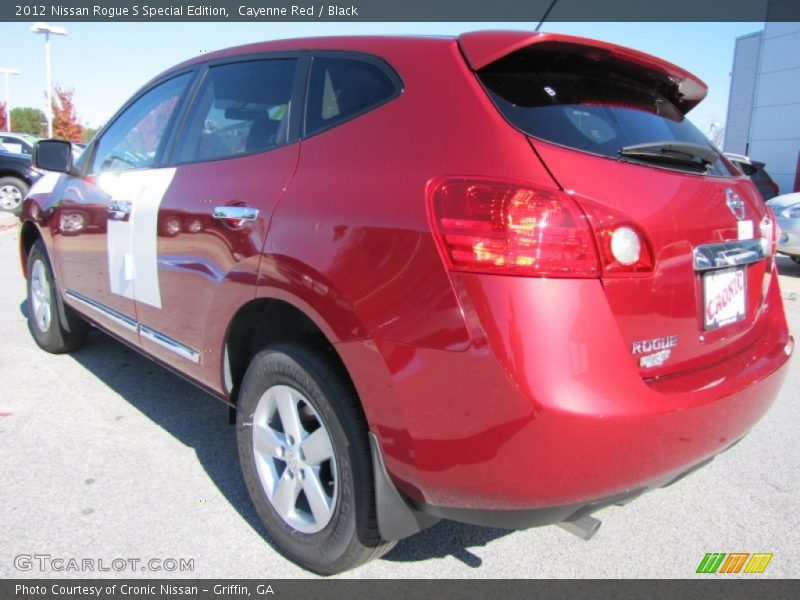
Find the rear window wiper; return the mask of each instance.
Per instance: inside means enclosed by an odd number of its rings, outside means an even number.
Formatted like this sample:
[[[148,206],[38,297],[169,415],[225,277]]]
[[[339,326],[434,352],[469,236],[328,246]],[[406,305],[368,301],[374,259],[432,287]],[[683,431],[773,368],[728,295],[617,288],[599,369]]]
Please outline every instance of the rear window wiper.
[[[619,156],[645,161],[661,162],[701,169],[705,169],[719,159],[717,151],[710,147],[687,142],[669,141],[661,141],[631,145],[621,148],[618,152]]]

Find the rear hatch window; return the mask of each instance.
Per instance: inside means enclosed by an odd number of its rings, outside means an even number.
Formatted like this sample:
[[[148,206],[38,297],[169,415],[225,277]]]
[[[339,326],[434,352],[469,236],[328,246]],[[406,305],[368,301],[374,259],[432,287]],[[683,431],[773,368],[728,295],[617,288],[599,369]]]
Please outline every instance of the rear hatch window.
[[[678,84],[647,75],[645,70],[574,45],[543,43],[513,53],[481,69],[477,74],[501,113],[517,128],[530,136],[571,148],[607,157],[636,161],[654,162],[641,152],[626,152],[630,147],[657,142],[677,142],[673,152],[659,152],[658,165],[714,176],[729,176],[731,172],[709,141],[686,117],[675,101],[679,99]],[[706,149],[702,156],[685,150],[681,145]]]

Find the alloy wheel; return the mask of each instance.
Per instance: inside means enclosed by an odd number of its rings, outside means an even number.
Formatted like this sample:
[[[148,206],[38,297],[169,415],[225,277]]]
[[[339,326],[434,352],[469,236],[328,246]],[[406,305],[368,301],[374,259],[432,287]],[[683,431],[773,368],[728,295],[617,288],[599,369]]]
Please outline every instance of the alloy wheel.
[[[50,328],[52,313],[50,284],[48,280],[46,267],[41,259],[37,259],[34,263],[31,275],[31,308],[35,322],[41,332],[47,332]]]
[[[326,425],[305,395],[296,389],[286,385],[276,385],[267,389],[258,401],[253,417],[252,448],[260,481],[269,502],[284,522],[297,531],[308,534],[319,532],[330,522],[336,506],[337,492],[337,469],[331,438]]]

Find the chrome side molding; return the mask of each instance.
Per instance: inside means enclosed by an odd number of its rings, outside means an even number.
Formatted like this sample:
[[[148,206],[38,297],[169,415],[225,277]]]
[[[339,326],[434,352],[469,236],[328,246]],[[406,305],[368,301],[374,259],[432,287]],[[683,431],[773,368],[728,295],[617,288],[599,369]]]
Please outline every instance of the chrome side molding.
[[[137,332],[144,338],[155,343],[196,364],[200,362],[200,353],[191,348],[156,330],[141,324],[121,313],[74,290],[64,289],[64,295],[89,308],[119,325],[130,331]]]
[[[174,339],[146,326],[139,324],[139,331],[141,336],[181,356],[194,363],[199,363],[200,357],[199,353]]]
[[[766,258],[766,250],[760,239],[750,239],[737,241],[713,243],[697,246],[693,251],[694,267],[696,271],[702,271],[724,267],[732,267],[750,264]]]
[[[68,297],[97,312],[119,325],[131,331],[137,332],[138,325],[136,321],[117,311],[70,289],[65,289],[64,294]]]

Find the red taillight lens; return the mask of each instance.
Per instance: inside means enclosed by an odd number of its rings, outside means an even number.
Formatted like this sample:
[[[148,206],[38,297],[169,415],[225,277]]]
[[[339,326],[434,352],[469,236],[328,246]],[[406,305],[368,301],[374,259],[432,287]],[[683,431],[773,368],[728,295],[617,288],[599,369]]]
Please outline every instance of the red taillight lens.
[[[773,190],[776,196],[780,195],[780,191],[779,187],[777,183],[772,180],[768,182],[769,187]]]
[[[598,258],[590,227],[583,212],[568,195],[557,190],[540,188],[526,184],[470,178],[446,178],[432,181],[427,188],[430,218],[442,253],[449,268],[456,270],[515,275],[586,278],[599,276]]]
[[[771,257],[775,256],[777,250],[778,240],[780,236],[780,229],[774,216],[771,212],[762,218],[760,225],[761,243],[767,257]]]

